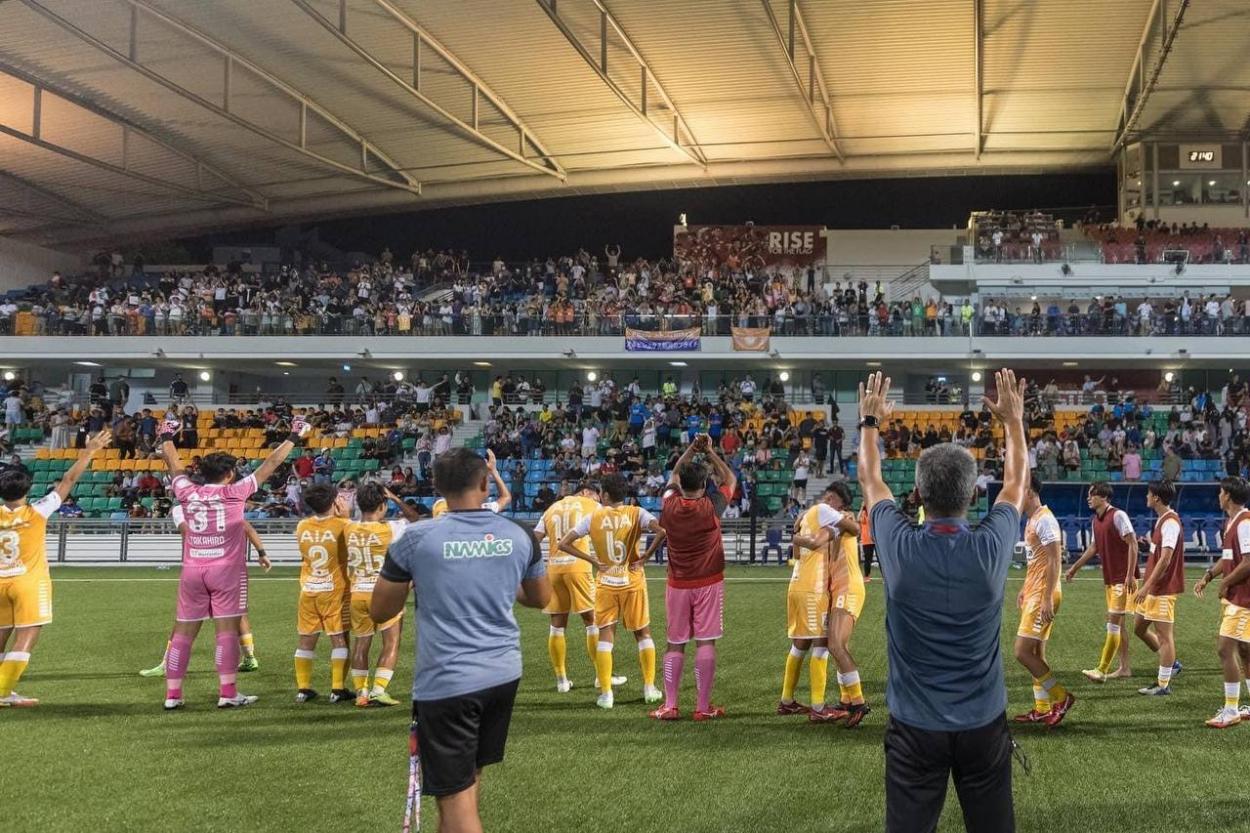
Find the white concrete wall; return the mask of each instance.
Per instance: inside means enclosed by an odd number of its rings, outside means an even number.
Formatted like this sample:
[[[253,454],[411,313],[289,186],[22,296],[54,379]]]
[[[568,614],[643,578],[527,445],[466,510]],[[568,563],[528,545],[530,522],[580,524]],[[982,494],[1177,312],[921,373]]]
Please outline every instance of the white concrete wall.
[[[85,268],[87,262],[85,256],[45,248],[0,236],[0,292],[46,282],[55,270],[67,275]]]
[[[949,246],[954,244],[961,230],[951,229],[883,229],[879,230],[827,230],[823,233],[826,238],[826,263],[832,266],[878,266],[886,264],[912,267],[929,260],[931,245]]]

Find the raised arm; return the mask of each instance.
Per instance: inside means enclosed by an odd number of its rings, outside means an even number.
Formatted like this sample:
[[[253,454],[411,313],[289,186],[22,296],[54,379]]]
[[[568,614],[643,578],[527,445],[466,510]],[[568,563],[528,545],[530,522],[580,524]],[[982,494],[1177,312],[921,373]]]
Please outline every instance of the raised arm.
[[[737,486],[737,477],[732,468],[727,464],[716,450],[708,434],[699,435],[702,440],[703,451],[707,456],[717,480],[722,488],[727,487],[731,497]]]
[[[286,459],[296,446],[297,442],[307,436],[311,431],[311,424],[302,419],[297,419],[293,422],[292,430],[287,439],[274,448],[256,469],[253,474],[258,484],[263,484]]]
[[[1023,420],[1026,379],[1017,380],[1013,370],[1003,369],[996,373],[997,392],[998,398],[997,403],[986,397],[984,401],[994,415],[1003,423],[1005,438],[1004,470],[1003,487],[994,503],[1009,503],[1020,511],[1030,475],[1026,432]]]
[[[163,420],[158,430],[159,434],[160,451],[170,477],[175,478],[185,473],[178,451],[173,442],[174,436],[181,431],[181,421],[176,417],[171,417],[167,415]]]
[[[861,383],[859,387],[859,410],[861,425],[858,446],[857,478],[863,491],[864,504],[870,511],[875,504],[884,501],[894,501],[894,495],[882,477],[880,451],[878,446],[879,426],[890,418],[894,407],[888,400],[891,378],[882,378],[882,372],[871,373],[866,383]]]
[[[673,466],[669,479],[665,487],[666,491],[670,489],[676,489],[680,490],[680,484],[678,476],[679,469],[693,457],[697,450],[697,446],[701,444],[698,436],[691,443],[683,452]]]
[[[395,502],[398,506],[402,516],[408,523],[415,523],[421,519],[421,515],[415,507],[405,502],[388,488],[383,487],[384,495],[390,500]]]
[[[487,463],[488,469],[496,485],[499,494],[498,495],[497,503],[501,512],[511,504],[513,495],[498,471],[496,458],[493,450],[487,449]]]
[[[86,444],[84,453],[79,455],[78,459],[62,477],[55,490],[62,502],[68,498],[75,484],[85,471],[96,454],[108,446],[112,439],[111,431],[105,427],[93,437],[89,438]]]

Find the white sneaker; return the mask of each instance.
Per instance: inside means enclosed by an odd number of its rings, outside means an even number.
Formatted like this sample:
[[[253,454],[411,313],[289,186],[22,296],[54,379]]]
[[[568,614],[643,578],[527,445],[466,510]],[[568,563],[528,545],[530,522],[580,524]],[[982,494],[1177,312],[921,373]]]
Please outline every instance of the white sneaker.
[[[606,709],[612,709],[614,705],[614,697],[613,693],[609,692],[608,693],[600,694],[597,699],[596,704],[599,708]]]
[[[556,686],[557,693],[566,693],[570,691],[573,686],[571,681],[567,678],[557,679]]]
[[[1239,716],[1244,720],[1250,721],[1250,705],[1243,705],[1238,708]]]
[[[259,697],[251,695],[238,694],[233,698],[228,698],[220,697],[216,706],[220,709],[239,708],[249,706],[257,702]]]
[[[660,702],[664,699],[664,695],[661,690],[654,686],[649,686],[644,688],[643,696],[645,704],[652,704]]]
[[[25,697],[14,691],[5,697],[0,699],[0,707],[5,708],[29,708],[37,706],[40,700],[33,698]]]
[[[163,706],[164,710],[169,711],[180,709],[184,706],[184,699],[174,699],[166,699]]]
[[[628,681],[628,677],[624,676],[613,676],[611,679],[611,684],[614,686],[618,686],[625,685]]]
[[[1206,721],[1206,725],[1210,727],[1222,729],[1237,725],[1242,721],[1238,709],[1229,707],[1224,707],[1211,719]]]

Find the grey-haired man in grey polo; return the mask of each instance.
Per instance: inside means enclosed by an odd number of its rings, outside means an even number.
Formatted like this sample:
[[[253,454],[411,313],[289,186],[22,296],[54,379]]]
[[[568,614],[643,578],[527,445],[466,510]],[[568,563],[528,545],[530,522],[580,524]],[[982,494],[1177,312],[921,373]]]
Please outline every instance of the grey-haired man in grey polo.
[[[441,455],[434,465],[435,486],[448,504],[448,512],[435,519],[410,525],[399,539],[391,544],[371,601],[370,616],[377,622],[389,621],[402,611],[412,585],[416,596],[416,659],[413,692],[413,715],[417,725],[425,793],[437,797],[441,831],[476,833],[482,830],[477,806],[481,768],[503,760],[512,709],[522,671],[519,627],[513,612],[514,603],[541,609],[548,603],[551,591],[540,547],[531,530],[482,506],[487,501],[491,474],[485,461],[470,449],[458,448]]]
[[[1029,476],[1023,405],[1024,380],[1017,381],[1010,369],[996,373],[998,399],[986,403],[1003,425],[1006,445],[1003,488],[990,512],[973,528],[965,517],[976,493],[977,463],[967,450],[949,443],[926,449],[916,464],[916,482],[927,520],[918,528],[901,512],[881,475],[880,451],[875,438],[879,425],[890,418],[889,379],[875,372],[860,389],[861,431],[866,435],[859,445],[859,478],[870,515],[885,592],[888,659],[887,703],[891,713],[886,736],[886,833],[931,833],[937,826],[952,774],[968,833],[1012,833],[1015,829],[1011,784],[1011,741],[1005,718],[1007,698],[999,643],[1006,577],[1020,529],[1020,510]]]

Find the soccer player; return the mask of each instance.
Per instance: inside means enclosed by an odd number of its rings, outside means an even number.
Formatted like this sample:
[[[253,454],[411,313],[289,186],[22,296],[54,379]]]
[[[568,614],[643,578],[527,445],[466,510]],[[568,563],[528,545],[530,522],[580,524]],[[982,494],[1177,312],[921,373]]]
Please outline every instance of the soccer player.
[[[240,657],[240,620],[247,608],[246,531],[243,515],[246,501],[279,466],[312,427],[306,422],[297,419],[288,438],[273,449],[254,472],[238,480],[237,458],[224,452],[203,456],[199,467],[205,483],[197,484],[187,476],[172,438],[181,426],[176,419],[166,419],[161,428],[160,450],[172,479],[173,492],[185,512],[186,531],[183,537],[183,565],[180,575],[175,629],[169,652],[164,708],[171,711],[184,707],[182,689],[196,636],[205,620],[213,619],[216,632],[216,666],[219,679],[218,708],[237,708],[253,704],[259,698],[238,693],[236,681]]]
[[[825,707],[829,650],[831,577],[836,574],[846,574],[846,568],[841,562],[844,544],[843,535],[850,535],[852,547],[860,527],[846,510],[850,505],[850,492],[844,484],[834,483],[829,485],[821,496],[796,522],[792,540],[796,556],[787,596],[788,635],[792,642],[785,666],[781,698],[776,712],[781,715],[808,713],[812,723],[846,718],[847,711]],[[799,704],[794,697],[804,658],[810,649],[812,656],[809,670],[810,706]],[[845,612],[847,600],[843,593],[841,613]],[[855,546],[856,572],[858,572],[858,548]],[[862,603],[862,575],[859,583]],[[839,681],[845,677],[839,667]]]
[[[1014,717],[1016,723],[1043,723],[1049,727],[1059,725],[1075,702],[1075,698],[1054,677],[1044,654],[1061,598],[1059,580],[1062,534],[1058,523],[1050,509],[1040,501],[1041,481],[1034,473],[1030,478],[1022,506],[1027,519],[1024,537],[1027,561],[1027,570],[1024,585],[1016,598],[1021,615],[1014,646],[1015,658],[1032,674],[1034,703],[1032,710]]]
[[[246,612],[240,619],[240,636],[239,640],[241,657],[238,671],[242,673],[257,671],[259,667],[255,656],[254,641],[248,616]],[[249,522],[243,521],[244,530],[249,543],[256,550],[259,564],[266,573],[273,567],[264,548],[262,539]],[[146,678],[159,677],[166,675],[169,650],[172,643],[174,629],[177,623],[175,618],[162,659],[156,666],[139,671],[139,675]],[[187,530],[185,515],[181,506],[176,504],[172,508],[169,516],[181,536],[185,537]]]
[[[862,570],[866,584],[871,581],[871,569],[875,554],[875,545],[872,535],[870,514],[866,503],[863,503],[858,517],[858,523],[860,531],[860,540],[862,560]]]
[[[1246,508],[1250,500],[1250,485],[1241,477],[1228,477],[1221,482],[1219,497],[1221,508],[1229,519],[1223,534],[1221,558],[1195,583],[1194,594],[1202,599],[1206,586],[1218,575],[1222,575],[1219,597],[1222,601],[1222,620],[1219,635],[1218,651],[1224,674],[1224,706],[1205,724],[1213,728],[1228,728],[1250,718],[1250,707],[1239,707],[1239,691],[1243,677],[1250,691],[1250,678],[1243,671],[1250,668],[1250,511]]]
[[[711,703],[716,663],[716,641],[723,636],[724,554],[720,518],[738,486],[736,475],[717,453],[707,434],[697,436],[682,454],[672,472],[662,501],[661,526],[667,532],[668,560],[666,596],[667,644],[664,662],[665,704],[650,715],[657,720],[679,720],[678,698],[685,660],[685,645],[693,638],[696,643],[695,664],[697,699],[694,721],[707,721],[723,717],[726,710]],[[709,466],[717,486],[709,492]],[[705,454],[707,463],[694,459],[696,454]]]
[[[535,537],[540,543],[545,538],[549,539],[548,574],[552,587],[552,598],[544,612],[551,616],[548,644],[549,656],[556,679],[556,690],[563,694],[573,688],[566,671],[566,645],[565,630],[571,613],[578,614],[584,622],[586,650],[593,666],[595,665],[599,632],[595,622],[595,581],[591,564],[561,551],[559,546],[566,532],[572,529],[599,507],[600,490],[597,484],[588,481],[575,494],[564,497],[548,508],[534,528]],[[576,542],[576,547],[584,553],[591,542],[584,537]]]
[[[512,495],[506,483],[497,470],[496,458],[492,450],[487,449],[487,469],[495,484],[498,497],[493,500],[487,500],[483,502],[481,508],[497,513],[504,511],[512,502]],[[436,518],[449,511],[447,500],[441,496],[434,503],[431,511],[432,517]]]
[[[378,625],[369,616],[370,599],[389,546],[402,535],[408,524],[421,518],[415,508],[403,502],[378,482],[366,482],[358,488],[354,497],[362,520],[350,523],[344,528],[350,583],[350,624],[354,642],[351,659],[351,675],[358,707],[390,706],[399,704],[386,691],[393,674],[400,642],[402,613],[390,621]],[[381,634],[382,648],[370,687],[370,649],[375,632]],[[404,516],[402,520],[385,521],[388,500],[396,502]]]
[[[1157,516],[1150,541],[1150,553],[1145,570],[1145,577],[1135,596],[1135,634],[1160,656],[1156,684],[1139,689],[1139,693],[1148,696],[1162,696],[1171,694],[1170,681],[1182,669],[1176,658],[1174,635],[1175,607],[1177,596],[1184,591],[1184,533],[1181,519],[1172,506],[1176,498],[1176,487],[1168,480],[1158,480],[1148,484],[1147,505]]]
[[[106,428],[87,441],[85,450],[52,491],[32,503],[26,499],[32,485],[31,475],[23,468],[6,468],[0,471],[0,616],[0,708],[37,706],[39,700],[19,695],[14,689],[29,664],[32,651],[44,626],[52,622],[52,586],[45,545],[47,519],[58,509],[95,456],[111,442],[111,432]]]
[[[298,645],[294,661],[297,691],[296,702],[305,703],[319,696],[311,686],[315,651],[320,635],[325,632],[331,643],[331,703],[352,702],[356,696],[345,686],[349,652],[344,611],[348,589],[347,548],[343,532],[349,523],[350,509],[339,500],[337,488],[329,483],[311,485],[303,491],[302,499],[314,513],[297,524],[295,535],[301,554],[300,591],[297,608]]]
[[[1107,679],[1131,676],[1128,640],[1123,637],[1122,631],[1139,575],[1138,561],[1139,543],[1127,513],[1110,503],[1114,493],[1110,483],[1098,481],[1090,485],[1086,503],[1094,513],[1091,542],[1082,554],[1065,573],[1065,581],[1072,581],[1083,566],[1097,554],[1100,560],[1104,583],[1107,611],[1105,639],[1097,668],[1082,671],[1084,676],[1096,683],[1104,683]],[[1112,672],[1111,666],[1118,656],[1118,668]]]
[[[598,566],[595,608],[595,623],[599,633],[595,662],[599,694],[596,705],[609,710],[614,704],[612,662],[616,622],[633,632],[637,642],[645,703],[657,703],[663,696],[655,684],[655,647],[649,628],[649,603],[643,564],[649,559],[666,535],[655,517],[641,507],[624,505],[629,486],[621,475],[610,474],[601,481],[603,503],[566,532],[559,541],[558,551]],[[579,548],[576,542],[589,536],[594,557]],[[643,552],[639,546],[644,532],[653,534],[652,544]]]

